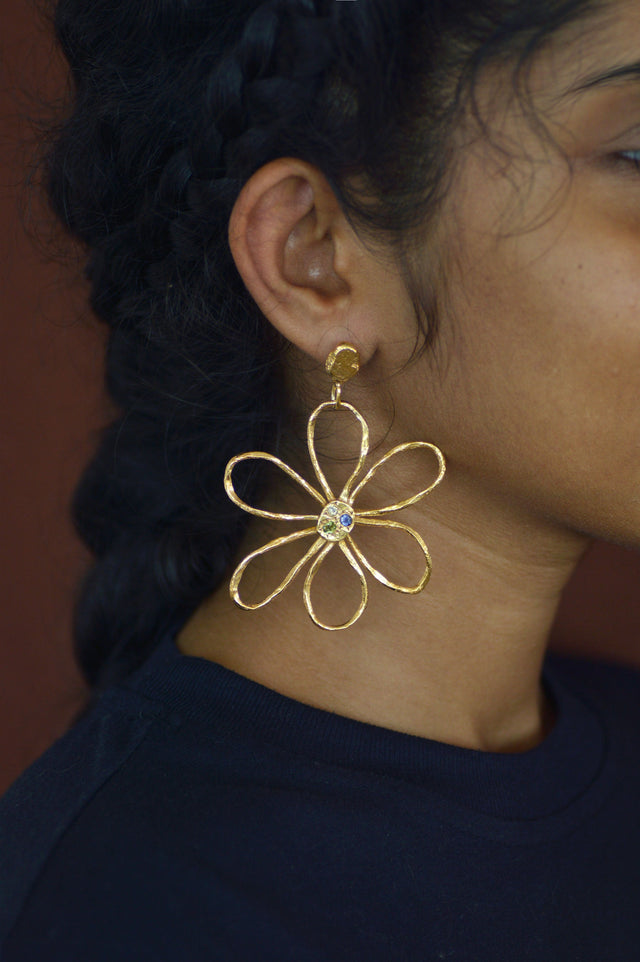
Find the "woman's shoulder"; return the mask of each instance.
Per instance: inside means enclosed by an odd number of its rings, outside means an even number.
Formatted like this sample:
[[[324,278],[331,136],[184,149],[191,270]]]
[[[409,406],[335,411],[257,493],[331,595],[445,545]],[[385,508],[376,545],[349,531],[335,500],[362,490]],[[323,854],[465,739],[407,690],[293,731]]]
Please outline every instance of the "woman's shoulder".
[[[549,650],[545,660],[546,669],[574,691],[578,690],[585,695],[591,695],[596,699],[614,709],[624,707],[640,715],[640,666],[601,656],[586,656],[561,651]]]
[[[544,670],[562,705],[563,718],[556,734],[529,758],[483,756],[384,730],[298,704],[214,664],[181,655],[166,641],[135,678],[105,691],[89,712],[23,773],[0,800],[0,953],[5,958],[87,958],[86,946],[104,945],[113,958],[127,927],[158,959],[223,957],[211,953],[229,937],[223,918],[254,918],[235,879],[262,879],[265,905],[275,879],[291,876],[285,902],[310,873],[335,895],[335,875],[324,863],[359,877],[377,850],[367,842],[394,831],[394,843],[384,857],[387,872],[397,852],[396,878],[403,880],[402,852],[420,835],[425,871],[446,843],[442,826],[454,817],[455,798],[436,804],[451,779],[456,798],[464,793],[465,815],[448,825],[456,852],[466,844],[470,861],[500,856],[502,821],[486,814],[486,793],[496,780],[502,803],[508,786],[529,785],[536,770],[546,772],[545,786],[561,769],[571,810],[564,832],[598,804],[605,788],[617,778],[615,771],[601,773],[602,790],[597,786],[598,750],[615,743],[623,771],[629,771],[640,744],[640,672],[632,666],[549,653]],[[629,798],[606,816],[624,831],[638,791],[624,783]],[[541,838],[558,831],[553,814],[533,826]],[[469,832],[473,787],[484,812],[473,815],[475,828]],[[197,901],[201,926],[184,926]],[[544,789],[555,805],[563,786]],[[425,904],[438,906],[438,893],[424,892]],[[191,932],[208,950],[184,943]],[[234,938],[240,939],[247,925],[240,921]],[[578,789],[586,797],[571,802]]]
[[[137,750],[153,726],[164,714],[162,706],[144,700],[124,688],[114,687],[104,693],[85,716],[62,735],[16,779],[0,799],[0,938],[0,945],[29,890],[40,873],[47,859],[64,834],[105,784]]]

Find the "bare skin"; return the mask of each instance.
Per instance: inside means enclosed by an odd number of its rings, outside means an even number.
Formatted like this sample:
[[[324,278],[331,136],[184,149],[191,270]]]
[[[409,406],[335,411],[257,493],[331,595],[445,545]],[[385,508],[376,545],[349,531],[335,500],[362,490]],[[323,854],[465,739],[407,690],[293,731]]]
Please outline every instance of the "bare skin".
[[[640,545],[640,174],[633,161],[640,158],[640,76],[636,74],[568,93],[586,79],[640,59],[640,12],[635,4],[621,1],[604,14],[575,27],[539,57],[530,79],[535,101],[560,149],[540,137],[518,108],[495,92],[509,89],[508,72],[485,78],[478,91],[493,131],[493,146],[469,128],[459,130],[459,164],[439,222],[416,254],[416,268],[427,284],[435,261],[446,264],[448,282],[435,346],[398,374],[414,343],[416,320],[400,268],[371,254],[353,233],[321,172],[298,160],[280,158],[254,174],[235,205],[229,231],[234,258],[248,288],[269,321],[297,347],[315,403],[330,396],[323,359],[343,339],[358,345],[363,369],[343,394],[368,418],[376,460],[395,444],[413,440],[431,441],[444,451],[449,469],[443,482],[428,498],[392,517],[414,527],[426,540],[434,563],[432,578],[421,595],[401,596],[369,578],[370,602],[362,618],[347,631],[324,632],[311,622],[302,603],[302,576],[268,606],[249,613],[232,603],[226,582],[197,610],[176,639],[183,653],[208,658],[299,701],[362,721],[481,751],[523,752],[541,743],[555,720],[539,678],[548,635],[563,587],[592,536],[635,546]],[[435,476],[434,459],[423,451],[391,461],[366,488],[366,507],[391,503],[420,490]],[[353,533],[369,561],[395,581],[414,582],[420,554],[406,534],[367,530]],[[337,623],[347,618],[359,601],[359,583],[336,549],[321,569],[316,588],[318,612]],[[247,598],[265,597],[306,550],[307,541],[269,553],[247,577]],[[254,518],[235,560],[296,526]],[[268,506],[289,513],[313,511],[309,498],[275,481]],[[321,442],[324,454],[341,457],[354,450],[336,429]],[[335,491],[347,469],[323,457],[322,464]],[[311,466],[302,459],[293,466],[314,484]],[[390,433],[390,397],[397,412]],[[494,144],[510,148],[509,163]]]

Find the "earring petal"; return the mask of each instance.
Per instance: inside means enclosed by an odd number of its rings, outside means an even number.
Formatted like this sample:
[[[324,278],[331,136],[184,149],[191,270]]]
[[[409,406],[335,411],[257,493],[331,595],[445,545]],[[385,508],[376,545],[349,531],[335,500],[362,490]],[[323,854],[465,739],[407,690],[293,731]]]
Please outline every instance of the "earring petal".
[[[316,422],[320,414],[326,410],[338,411],[347,410],[353,414],[361,426],[362,432],[358,464],[347,481],[337,499],[350,501],[350,494],[351,486],[361,470],[369,450],[369,429],[366,421],[357,409],[347,402],[341,402],[337,409],[335,401],[329,401],[318,406],[313,412],[309,419],[307,431],[307,437],[309,452],[316,476],[328,501],[334,500],[334,495],[320,466],[315,449],[315,432]]]
[[[242,601],[239,593],[240,583],[245,572],[250,563],[257,557],[264,555],[278,547],[317,533],[315,527],[302,530],[281,538],[276,539],[245,557],[233,573],[230,584],[230,593],[233,600],[241,607],[247,610],[256,610],[266,605],[284,590],[291,582],[304,565],[327,543],[323,538],[318,538],[305,554],[289,572],[280,585],[263,600],[256,604],[250,604]]]
[[[358,523],[364,526],[373,526],[387,528],[396,528],[407,532],[418,544],[425,557],[426,565],[425,570],[417,584],[413,586],[402,586],[391,581],[371,565],[357,545],[351,536],[349,540],[355,554],[359,560],[370,573],[380,582],[396,591],[409,594],[416,594],[422,591],[430,578],[432,567],[429,551],[423,539],[414,529],[400,522],[365,518],[361,518]]]
[[[396,455],[408,450],[423,448],[429,449],[435,454],[438,461],[439,470],[436,479],[426,488],[418,493],[397,503],[379,508],[356,512],[358,518],[368,518],[400,510],[419,501],[431,492],[442,480],[446,471],[446,465],[444,457],[439,448],[427,442],[407,442],[393,448],[375,464],[373,465],[359,483],[351,496],[352,502],[383,465]]]
[[[365,575],[357,560],[349,549],[345,541],[340,541],[339,546],[358,575],[360,580],[362,597],[359,607],[353,616],[345,623],[333,626],[325,624],[319,620],[314,611],[311,596],[311,589],[316,573],[335,543],[327,543],[313,563],[306,576],[303,594],[305,605],[311,618],[316,625],[325,630],[336,631],[351,627],[360,617],[368,604],[368,588]]]
[[[300,521],[317,520],[317,515],[293,515],[262,510],[249,505],[238,496],[233,486],[232,473],[236,464],[246,460],[264,460],[274,464],[301,485],[304,490],[324,506],[325,500],[320,493],[295,471],[277,457],[266,452],[257,452],[253,451],[241,454],[231,458],[225,469],[224,482],[225,491],[232,502],[245,511],[256,516],[277,520],[285,520]]]

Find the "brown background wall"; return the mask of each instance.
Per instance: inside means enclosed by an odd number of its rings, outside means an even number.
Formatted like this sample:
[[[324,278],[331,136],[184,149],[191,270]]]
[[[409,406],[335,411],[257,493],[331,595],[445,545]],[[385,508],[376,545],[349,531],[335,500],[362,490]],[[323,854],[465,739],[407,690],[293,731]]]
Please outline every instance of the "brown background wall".
[[[0,475],[2,515],[0,605],[0,791],[61,732],[82,696],[83,686],[74,667],[70,649],[70,613],[73,585],[88,557],[74,537],[66,511],[74,480],[91,450],[91,433],[105,418],[101,396],[101,335],[81,316],[84,292],[60,266],[47,264],[23,230],[19,208],[19,181],[24,175],[27,129],[18,118],[34,108],[20,88],[50,93],[59,88],[59,69],[51,58],[50,43],[37,24],[30,0],[0,0],[0,419]],[[36,208],[32,213],[34,231],[40,216]]]
[[[60,265],[47,263],[26,235],[20,222],[18,186],[24,171],[26,129],[19,119],[26,106],[19,88],[55,92],[60,81],[59,68],[51,57],[50,42],[38,25],[30,0],[0,0],[0,414],[0,477],[3,512],[0,568],[0,794],[63,730],[82,699],[83,685],[71,659],[70,620],[73,587],[89,557],[72,533],[67,504],[75,481],[91,451],[93,432],[108,419],[108,408],[101,396],[103,335],[83,313],[85,290]],[[589,554],[569,588],[554,634],[553,647],[640,664],[640,556],[600,544]]]

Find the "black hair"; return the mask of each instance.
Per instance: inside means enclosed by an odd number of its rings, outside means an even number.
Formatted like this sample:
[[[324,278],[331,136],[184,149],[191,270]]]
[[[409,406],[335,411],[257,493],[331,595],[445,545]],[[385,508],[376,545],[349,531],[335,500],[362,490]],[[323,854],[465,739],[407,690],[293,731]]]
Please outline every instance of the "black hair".
[[[141,664],[166,629],[184,621],[221,582],[247,523],[223,491],[223,472],[229,458],[245,449],[280,451],[297,405],[279,386],[288,346],[266,321],[245,288],[231,256],[227,235],[230,212],[243,185],[258,168],[279,156],[297,157],[322,171],[346,215],[361,235],[406,257],[410,238],[434,219],[452,167],[451,130],[480,69],[494,58],[507,57],[521,65],[557,30],[599,5],[591,0],[350,0],[59,0],[50,7],[57,41],[70,67],[69,98],[63,118],[50,125],[41,164],[46,195],[58,219],[86,252],[92,312],[109,327],[105,386],[119,414],[101,433],[99,444],[74,493],[71,509],[76,530],[95,558],[78,587],[74,618],[75,657],[93,694],[121,680]],[[415,286],[416,316],[427,344],[435,330],[438,313]],[[241,494],[254,500],[262,482],[260,475],[247,475]]]

